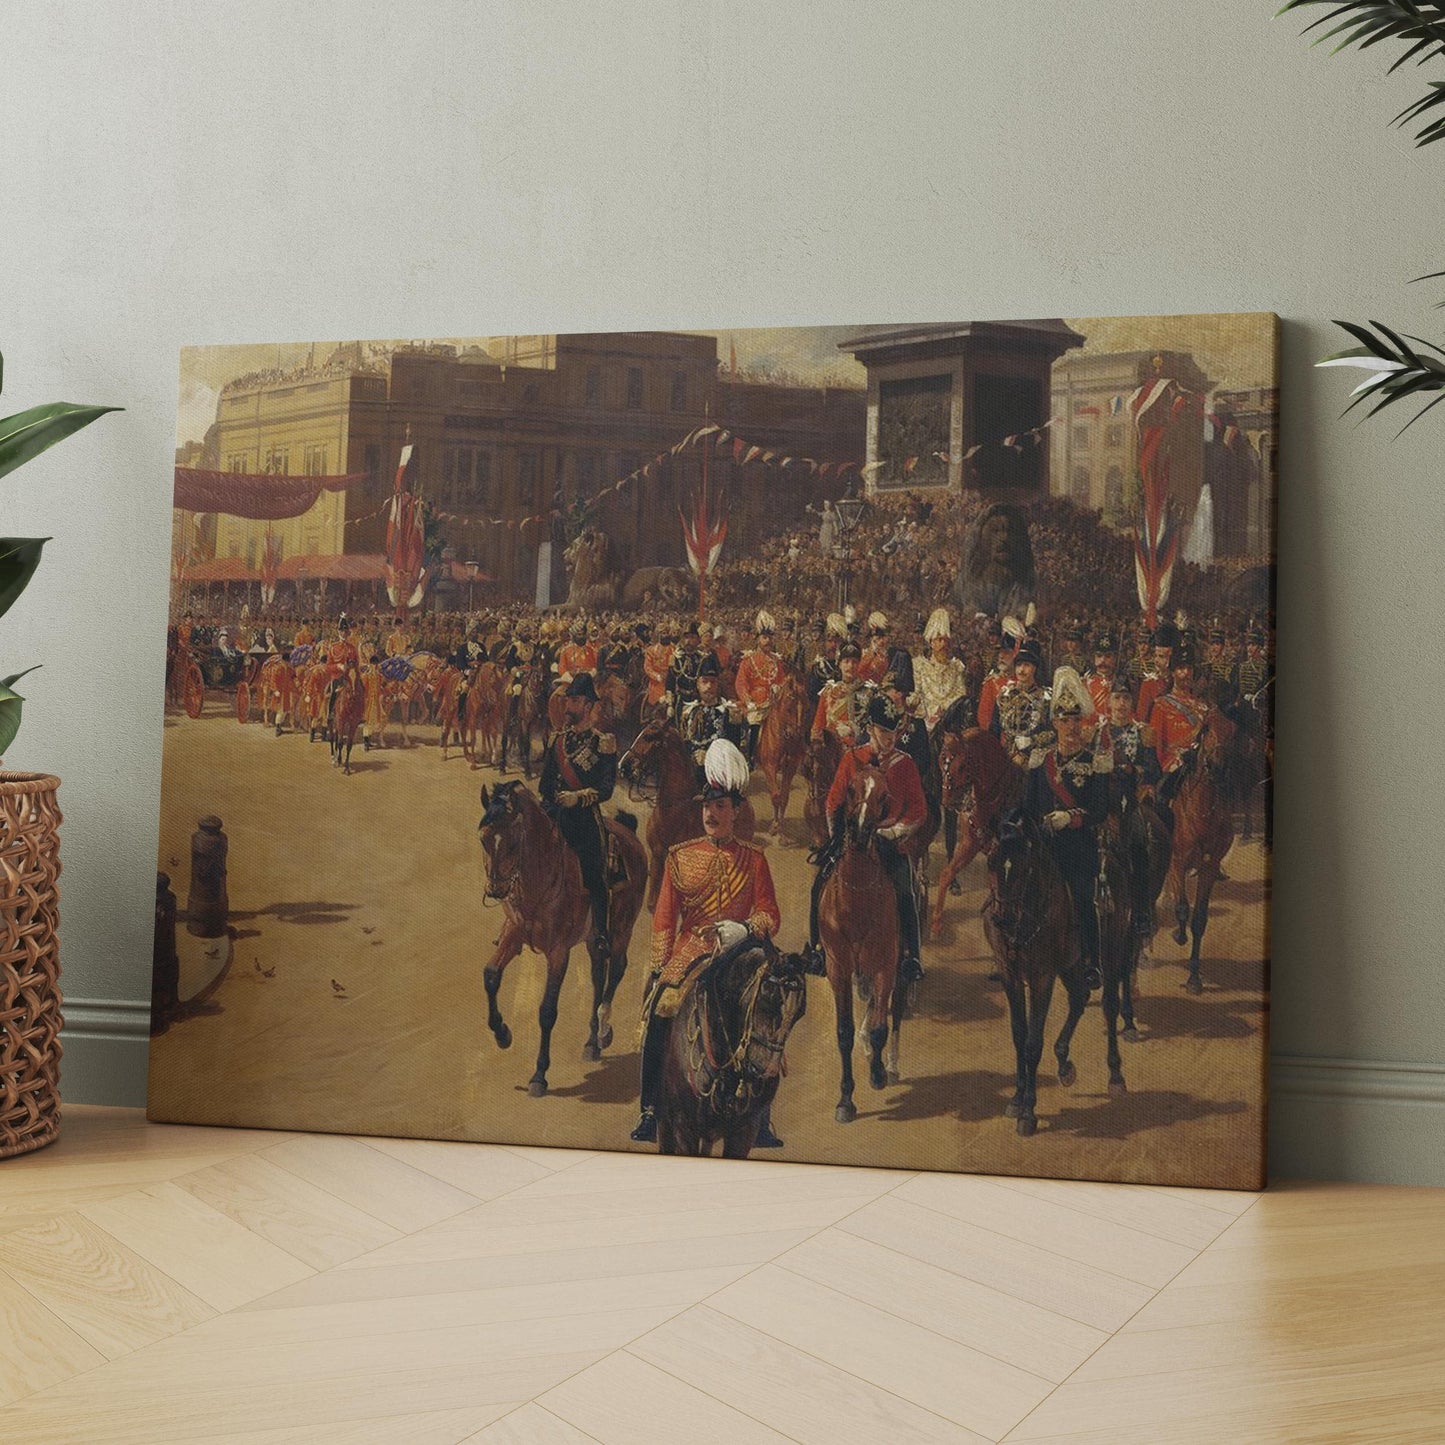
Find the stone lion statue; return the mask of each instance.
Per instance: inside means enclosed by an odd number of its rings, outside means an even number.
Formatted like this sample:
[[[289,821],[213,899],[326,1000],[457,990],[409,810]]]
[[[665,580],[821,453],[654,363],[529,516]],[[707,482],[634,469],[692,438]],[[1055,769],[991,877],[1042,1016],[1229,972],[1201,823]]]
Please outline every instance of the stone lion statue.
[[[619,598],[622,580],[614,546],[609,535],[599,529],[587,527],[567,546],[564,557],[570,576],[569,592],[567,601],[569,606],[593,611],[615,607]]]
[[[955,589],[955,596],[965,611],[1000,618],[1007,615],[1022,617],[1029,603],[1039,601],[1037,576],[1026,515],[1017,505],[995,502],[981,514],[973,531]]]

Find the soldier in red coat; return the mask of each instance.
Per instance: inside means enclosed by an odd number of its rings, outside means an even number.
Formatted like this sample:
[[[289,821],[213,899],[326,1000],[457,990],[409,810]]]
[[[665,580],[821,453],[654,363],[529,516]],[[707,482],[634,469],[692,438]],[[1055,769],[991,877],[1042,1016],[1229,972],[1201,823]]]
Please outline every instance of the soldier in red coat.
[[[1233,738],[1235,725],[1199,693],[1200,668],[1193,648],[1186,643],[1174,648],[1171,689],[1156,698],[1149,721],[1155,735],[1155,746],[1164,781],[1158,795],[1168,803],[1177,791],[1189,750],[1194,746],[1209,719],[1217,737],[1226,742]]]
[[[875,840],[879,858],[893,886],[897,902],[900,936],[900,976],[905,984],[923,978],[920,956],[920,925],[913,863],[903,850],[904,843],[928,820],[928,803],[914,758],[896,748],[903,717],[887,694],[877,694],[869,702],[866,718],[871,743],[845,751],[828,796],[826,808],[830,824],[830,840],[819,856],[810,905],[808,960],[811,972],[824,972],[819,940],[818,911],[823,888],[842,850],[844,811],[850,785],[859,767],[875,767],[883,773],[889,802]]]
[[[719,958],[754,939],[774,937],[780,925],[780,913],[767,859],[760,845],[735,838],[734,828],[749,776],[748,764],[734,744],[720,738],[709,747],[705,767],[707,782],[700,796],[704,836],[674,846],[668,853],[653,919],[651,972],[643,1016],[641,1116],[630,1137],[637,1142],[654,1142],[657,1136],[656,1114],[669,1029],[687,989]],[[757,1141],[764,1148],[778,1145],[766,1123]]]

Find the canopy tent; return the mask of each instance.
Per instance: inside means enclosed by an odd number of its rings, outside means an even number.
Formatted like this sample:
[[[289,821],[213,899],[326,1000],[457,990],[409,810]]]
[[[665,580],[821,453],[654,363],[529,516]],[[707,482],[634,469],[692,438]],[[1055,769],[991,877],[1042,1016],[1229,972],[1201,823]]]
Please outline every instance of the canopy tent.
[[[381,582],[385,580],[385,558],[378,554],[352,554],[330,555],[299,554],[281,559],[277,567],[277,581],[335,581],[351,583]]]
[[[193,512],[216,512],[247,519],[276,520],[301,516],[313,507],[323,491],[344,491],[366,480],[366,474],[299,476],[212,471],[175,466],[173,507]]]
[[[231,557],[202,560],[184,567],[183,577],[186,583],[244,583],[259,582],[262,576],[257,570],[248,567],[242,559]]]
[[[438,579],[448,579],[460,584],[473,583],[481,584],[495,582],[496,577],[477,566],[452,559],[443,559],[434,569],[433,576]]]

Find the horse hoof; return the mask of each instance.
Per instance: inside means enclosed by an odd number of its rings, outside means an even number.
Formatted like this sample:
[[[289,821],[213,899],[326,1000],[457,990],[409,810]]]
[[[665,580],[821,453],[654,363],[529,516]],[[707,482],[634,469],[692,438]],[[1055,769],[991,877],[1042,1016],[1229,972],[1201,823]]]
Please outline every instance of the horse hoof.
[[[851,1103],[838,1104],[835,1110],[835,1122],[842,1124],[847,1124],[855,1121],[857,1116],[856,1107]]]
[[[509,1027],[503,1024],[494,1030],[495,1039],[499,1048],[503,1050],[510,1048],[512,1041],[512,1033]]]
[[[598,1038],[598,1047],[604,1050],[612,1045],[614,1033],[610,1024],[600,1030]]]
[[[1060,1064],[1058,1076],[1060,1085],[1066,1088],[1070,1087],[1075,1083],[1077,1075],[1076,1067],[1072,1061],[1065,1061]]]
[[[584,1045],[583,1054],[584,1061],[589,1062],[600,1062],[602,1055],[601,1049],[598,1043],[589,1042]]]
[[[1137,1028],[1131,1026],[1121,1031],[1120,1038],[1126,1042],[1137,1043],[1142,1040],[1142,1036]]]
[[[1017,1100],[1011,1100],[1006,1106],[1004,1111],[1005,1117],[1017,1120],[1025,1116],[1025,1110],[1023,1105]]]
[[[1198,977],[1194,976],[1190,976],[1183,985],[1186,990],[1194,995],[1202,994],[1203,990],[1202,983]]]
[[[1171,935],[1175,943],[1182,946],[1188,941],[1187,934],[1183,928],[1177,928]]]
[[[870,1064],[870,1086],[876,1090],[880,1090],[887,1086],[887,1073],[882,1065],[877,1062]]]
[[[1037,1118],[1031,1115],[1018,1117],[1016,1125],[1016,1134],[1020,1137],[1033,1137],[1037,1131]]]
[[[1108,1093],[1114,1097],[1119,1097],[1128,1093],[1127,1086],[1125,1079],[1121,1078],[1117,1080],[1111,1080],[1108,1085]]]
[[[535,1099],[543,1098],[548,1092],[548,1085],[546,1080],[533,1078],[528,1085],[528,1096]]]

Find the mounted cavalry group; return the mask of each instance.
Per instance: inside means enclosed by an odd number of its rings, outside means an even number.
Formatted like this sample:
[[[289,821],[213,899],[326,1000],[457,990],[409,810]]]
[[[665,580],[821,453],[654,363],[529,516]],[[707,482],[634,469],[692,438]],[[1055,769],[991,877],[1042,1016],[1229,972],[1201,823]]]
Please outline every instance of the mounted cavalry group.
[[[614,1038],[612,1008],[641,911],[651,913],[651,966],[643,993],[641,1111],[631,1137],[676,1153],[778,1146],[770,1117],[789,1034],[806,1008],[808,975],[828,979],[841,1066],[836,1120],[855,1119],[853,1057],[861,1047],[873,1089],[899,1080],[899,1029],[924,976],[924,940],[937,941],[964,868],[981,855],[988,874],[982,921],[1008,1007],[1017,1077],[1006,1111],[1023,1135],[1036,1131],[1037,1075],[1055,986],[1068,1004],[1054,1047],[1061,1085],[1075,1082],[1070,1040],[1096,989],[1106,1023],[1109,1091],[1126,1089],[1118,1040],[1138,1038],[1132,987],[1162,896],[1188,960],[1184,987],[1201,991],[1201,945],[1225,855],[1261,801],[1269,843],[1272,674],[1264,630],[1178,622],[1063,624],[1048,636],[1014,618],[961,625],[941,607],[899,636],[883,614],[834,613],[807,628],[763,610],[735,626],[641,622],[502,613],[423,648],[399,621],[385,639],[341,621],[327,640],[303,626],[286,645],[264,635],[240,670],[248,703],[272,726],[326,738],[343,772],[358,732],[366,749],[386,746],[392,720],[438,725],[443,759],[452,747],[499,776],[481,793],[487,900],[503,910],[502,934],[484,973],[490,1031],[503,1049],[513,1041],[499,1002],[505,968],[527,947],[547,960],[531,1094],[546,1094],[552,1032],[571,949],[583,943],[591,960],[592,1002],[585,1053],[596,1061]],[[777,847],[806,842],[815,871],[807,922],[782,918],[754,800]],[[620,785],[648,810],[642,837],[631,812],[603,813]],[[795,781],[802,780],[804,839],[785,826]],[[198,649],[187,617],[172,643],[183,661]],[[504,776],[510,765],[538,778],[536,791]],[[779,951],[784,926],[801,937],[796,951]]]

